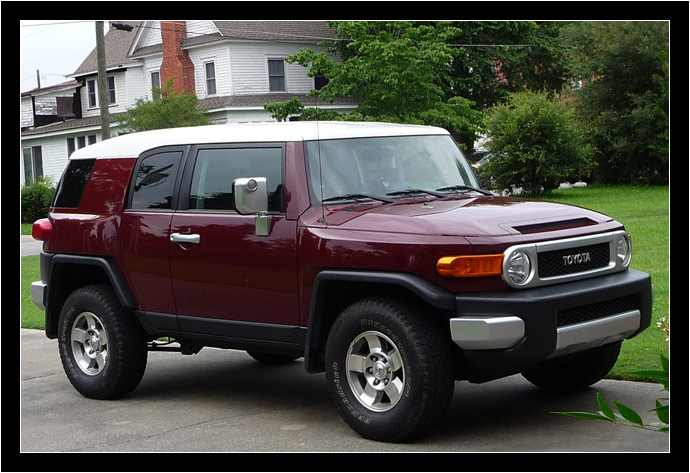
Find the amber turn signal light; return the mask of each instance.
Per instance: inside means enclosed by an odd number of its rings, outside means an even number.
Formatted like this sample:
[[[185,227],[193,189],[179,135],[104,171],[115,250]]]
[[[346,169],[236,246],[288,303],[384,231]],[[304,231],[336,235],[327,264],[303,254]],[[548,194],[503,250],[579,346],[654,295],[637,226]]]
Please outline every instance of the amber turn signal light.
[[[498,254],[494,255],[475,255],[449,256],[440,258],[437,263],[437,273],[443,276],[458,277],[473,277],[502,275],[502,270],[503,254]]]

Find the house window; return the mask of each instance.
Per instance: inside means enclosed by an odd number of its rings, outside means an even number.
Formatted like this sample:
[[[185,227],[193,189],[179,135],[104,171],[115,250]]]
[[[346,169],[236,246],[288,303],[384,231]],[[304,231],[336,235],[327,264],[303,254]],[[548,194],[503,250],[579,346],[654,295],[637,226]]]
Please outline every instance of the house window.
[[[88,145],[91,145],[96,143],[96,135],[87,135]]]
[[[90,108],[95,108],[97,104],[96,99],[96,85],[95,80],[88,80],[87,82],[88,100],[88,104]]]
[[[75,143],[75,138],[73,137],[69,137],[68,139],[67,137],[68,157],[76,150]]]
[[[321,74],[317,74],[314,78],[314,88],[317,90],[321,90],[329,81]]]
[[[285,85],[285,76],[284,59],[268,59],[269,88],[270,92],[282,92],[286,90]]]
[[[206,96],[216,95],[217,91],[216,86],[215,65],[214,62],[208,62],[204,64],[205,75],[206,89]]]
[[[32,147],[23,149],[24,170],[25,178],[25,184],[28,185],[34,182],[43,176],[42,161],[42,152],[40,146],[34,146]]]
[[[78,148],[80,149],[86,146],[85,139],[84,135],[79,137],[77,137]]]
[[[115,78],[111,76],[107,78],[108,88],[109,104],[115,104],[116,102],[115,85]]]
[[[161,86],[160,77],[160,71],[154,71],[150,73],[151,81],[151,86],[152,96],[154,100],[160,98],[160,90]]]

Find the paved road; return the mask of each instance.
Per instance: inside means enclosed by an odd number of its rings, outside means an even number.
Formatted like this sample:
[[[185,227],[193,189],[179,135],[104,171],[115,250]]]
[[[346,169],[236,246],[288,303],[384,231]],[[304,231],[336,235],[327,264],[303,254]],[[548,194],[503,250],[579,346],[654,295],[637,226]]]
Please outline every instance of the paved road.
[[[22,257],[32,255],[38,255],[42,247],[43,242],[34,239],[29,235],[20,235],[20,256]]]
[[[82,397],[72,388],[62,370],[55,341],[46,339],[42,331],[21,329],[20,338],[20,451],[25,452],[414,452],[664,452],[669,450],[669,435],[595,421],[582,420],[549,414],[553,411],[577,410],[596,411],[595,393],[599,390],[608,400],[618,400],[644,413],[645,420],[654,421],[653,415],[646,413],[659,395],[659,385],[605,380],[582,393],[558,397],[536,388],[518,376],[479,385],[458,381],[453,400],[444,422],[419,441],[401,445],[369,441],[352,432],[338,416],[327,395],[323,376],[307,374],[299,361],[284,367],[272,367],[257,363],[244,352],[206,348],[196,355],[184,356],[177,353],[150,352],[147,370],[139,387],[124,399],[113,401],[96,401]],[[336,469],[352,470],[357,463]]]

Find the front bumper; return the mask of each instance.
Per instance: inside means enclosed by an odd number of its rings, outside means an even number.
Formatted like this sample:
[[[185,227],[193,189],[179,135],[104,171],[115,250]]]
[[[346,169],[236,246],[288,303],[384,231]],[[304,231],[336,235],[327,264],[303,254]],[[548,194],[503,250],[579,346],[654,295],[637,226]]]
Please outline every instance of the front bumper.
[[[482,293],[460,294],[456,296],[456,317],[450,319],[450,331],[452,340],[462,348],[470,379],[487,380],[519,372],[542,361],[633,337],[650,325],[652,308],[652,287],[650,275],[630,268],[618,273],[567,283],[529,289]]]

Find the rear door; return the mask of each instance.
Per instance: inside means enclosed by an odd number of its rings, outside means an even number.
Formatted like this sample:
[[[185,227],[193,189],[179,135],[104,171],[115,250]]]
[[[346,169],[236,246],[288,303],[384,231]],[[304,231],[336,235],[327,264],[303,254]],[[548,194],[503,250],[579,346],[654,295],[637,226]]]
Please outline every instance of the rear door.
[[[212,320],[298,325],[296,253],[296,221],[285,219],[285,146],[281,144],[231,144],[223,145],[194,146],[190,151],[181,185],[178,209],[172,218],[170,233],[176,237],[177,242],[170,242],[170,266],[172,285],[180,326],[184,331],[209,332],[218,325]],[[239,215],[233,207],[232,180],[241,177],[266,177],[269,188],[269,213],[274,220],[270,236],[256,236],[255,231],[255,215]]]
[[[141,310],[160,314],[172,324],[167,328],[176,329],[174,301],[170,277],[169,252],[169,230],[177,198],[177,191],[182,175],[183,159],[189,147],[172,146],[155,149],[142,154],[138,159],[131,180],[126,208],[122,215],[121,226],[123,261],[128,279]]]

